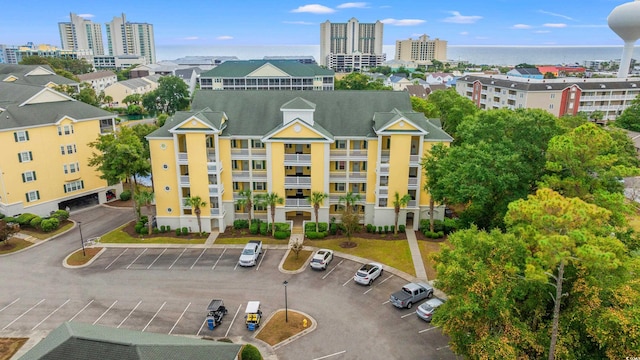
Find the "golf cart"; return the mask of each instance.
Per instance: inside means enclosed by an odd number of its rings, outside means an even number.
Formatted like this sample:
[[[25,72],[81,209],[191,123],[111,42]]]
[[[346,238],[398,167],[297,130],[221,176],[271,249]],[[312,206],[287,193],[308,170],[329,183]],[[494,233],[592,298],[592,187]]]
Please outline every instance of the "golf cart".
[[[219,299],[215,299],[210,302],[207,308],[208,313],[206,318],[206,322],[209,329],[212,330],[217,326],[221,324],[223,316],[227,314],[227,310],[224,305],[223,300]]]
[[[248,330],[253,331],[257,329],[260,325],[262,315],[262,311],[260,309],[260,301],[249,301],[246,308],[245,313],[245,317],[246,325]]]

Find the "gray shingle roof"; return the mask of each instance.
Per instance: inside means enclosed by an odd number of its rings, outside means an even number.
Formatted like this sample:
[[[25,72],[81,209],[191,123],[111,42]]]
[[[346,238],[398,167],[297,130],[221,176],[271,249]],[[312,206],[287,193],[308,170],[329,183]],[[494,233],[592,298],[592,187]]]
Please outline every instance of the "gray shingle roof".
[[[373,120],[376,113],[388,113],[395,109],[414,121],[419,126],[423,126],[435,140],[447,141],[452,138],[439,128],[439,121],[425,118],[423,114],[413,112],[408,92],[376,91],[328,91],[324,92],[256,90],[251,92],[239,91],[199,91],[195,93],[192,105],[193,109],[206,109],[213,112],[224,112],[229,119],[222,136],[263,136],[282,126],[283,121],[282,106],[297,98],[315,104],[314,117],[314,128],[329,137],[338,136],[360,137],[373,136]],[[149,137],[170,137],[169,129],[177,125],[193,112],[177,113],[160,129],[149,135]]]
[[[529,79],[517,77],[465,75],[459,78],[458,81],[471,82],[478,81],[484,85],[511,88],[515,90],[538,91],[561,90],[576,84],[581,90],[616,89],[620,90],[640,88],[640,78],[619,79],[611,78],[599,78],[587,79],[571,78],[549,79],[542,80],[538,79]]]
[[[335,73],[331,70],[322,68],[314,64],[303,64],[293,60],[237,60],[227,61],[208,71],[201,74],[201,78],[226,77],[244,77],[248,75],[259,68],[268,63],[288,74],[293,77],[311,77],[317,75],[333,76]]]
[[[242,345],[203,340],[171,335],[148,333],[73,322],[66,322],[54,330],[44,339],[25,354],[20,360],[34,360],[38,359],[47,360],[85,359],[116,360],[181,360],[185,359],[196,360],[204,359],[231,360],[236,359]]]
[[[45,85],[52,83],[59,85],[64,84],[70,85],[73,84],[77,84],[77,82],[56,74],[54,70],[48,65],[24,65],[4,64],[0,64],[0,81],[10,76],[14,76],[18,79],[13,83],[36,85]],[[30,72],[38,68],[39,67],[43,68],[53,73],[50,75],[33,75],[25,76]]]
[[[189,118],[195,117],[214,128],[215,129],[220,130],[223,126],[223,118],[227,115],[221,111],[212,111],[208,108],[194,112],[190,111],[177,111],[172,117],[168,118],[163,127],[156,130],[147,136],[150,138],[159,137],[171,137],[170,129],[178,125]]]
[[[113,72],[108,70],[104,70],[102,71],[98,71],[85,74],[76,75],[82,81],[87,81],[104,78],[116,76],[117,75]]]

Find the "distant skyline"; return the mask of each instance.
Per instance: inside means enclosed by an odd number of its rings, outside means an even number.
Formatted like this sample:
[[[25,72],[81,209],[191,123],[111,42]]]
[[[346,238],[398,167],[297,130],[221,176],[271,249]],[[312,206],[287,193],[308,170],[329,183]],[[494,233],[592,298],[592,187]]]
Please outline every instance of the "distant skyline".
[[[29,2],[7,0],[2,7],[5,15],[0,23],[0,44],[22,45],[28,42],[61,46],[57,23],[69,21],[69,13],[73,12],[102,25],[125,12],[129,22],[152,23],[154,27],[156,46],[179,45],[199,46],[220,45],[319,45],[319,24],[327,20],[338,23],[354,17],[361,22],[374,22],[380,19],[384,24],[384,45],[394,45],[396,40],[415,38],[423,34],[448,41],[449,45],[559,45],[623,45],[622,41],[607,25],[606,18],[613,8],[629,1],[611,0],[592,0],[588,2],[573,0],[495,0],[482,2],[465,0],[454,1],[394,0],[358,2],[332,1],[261,1],[255,0],[233,1],[202,1],[186,0],[179,2],[147,1],[94,1],[61,3],[37,1]]]

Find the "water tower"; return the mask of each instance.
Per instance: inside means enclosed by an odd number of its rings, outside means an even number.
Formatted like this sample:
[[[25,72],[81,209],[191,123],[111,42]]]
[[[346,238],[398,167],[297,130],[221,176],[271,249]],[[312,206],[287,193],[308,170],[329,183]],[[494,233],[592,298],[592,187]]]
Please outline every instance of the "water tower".
[[[640,37],[640,0],[634,1],[620,5],[614,8],[607,18],[609,27],[621,38],[624,40],[624,48],[618,74],[618,78],[627,78],[635,43]]]

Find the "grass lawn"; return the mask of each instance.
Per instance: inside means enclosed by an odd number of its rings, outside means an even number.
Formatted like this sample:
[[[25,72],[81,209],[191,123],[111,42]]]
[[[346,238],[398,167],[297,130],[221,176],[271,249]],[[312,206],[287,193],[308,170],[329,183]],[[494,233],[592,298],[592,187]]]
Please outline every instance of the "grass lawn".
[[[343,248],[339,245],[347,240],[347,237],[327,240],[305,240],[305,245],[321,248],[325,248],[344,253],[365,258],[388,265],[402,271],[415,276],[415,270],[407,240],[376,240],[357,238],[351,238],[358,246],[351,248]]]
[[[20,239],[15,237],[3,242],[0,246],[0,255],[14,252],[28,247],[34,244],[30,242],[22,239]]]
[[[61,233],[73,227],[73,223],[72,222],[68,222],[68,223],[62,226],[54,231],[47,233],[40,232],[34,231],[27,229],[21,229],[20,232],[41,240],[45,240],[51,237]]]
[[[83,256],[83,250],[81,249],[72,254],[67,260],[67,264],[71,266],[78,266],[86,264],[89,261],[103,249],[99,247],[92,247],[90,248],[85,248],[85,252],[86,256]]]
[[[266,324],[261,325],[264,327],[256,337],[272,346],[285,340],[305,330],[302,320],[307,319],[307,328],[311,326],[311,320],[296,311],[288,310],[286,317],[285,316],[285,311],[282,310],[275,313]],[[284,318],[288,318],[287,323]]]
[[[313,252],[305,250],[301,250],[296,258],[294,251],[290,251],[288,256],[283,264],[283,269],[293,271],[300,269],[304,265],[306,261]]]
[[[289,239],[284,239],[280,240],[269,237],[262,236],[256,235],[252,237],[228,238],[217,238],[214,244],[246,244],[250,240],[260,240],[263,244],[274,245],[288,245]]]
[[[429,241],[418,241],[419,246],[421,254],[427,275],[428,280],[434,280],[437,276],[435,268],[435,264],[432,258],[432,255],[439,252],[441,244],[450,245],[448,241],[441,242]]]
[[[179,238],[169,237],[161,237],[145,238],[143,234],[142,237],[133,237],[122,230],[127,224],[104,235],[100,239],[100,243],[131,243],[148,244],[152,243],[157,244],[203,244],[207,241],[205,237],[192,237],[191,235]]]
[[[0,338],[0,360],[9,360],[26,342],[29,338]]]

